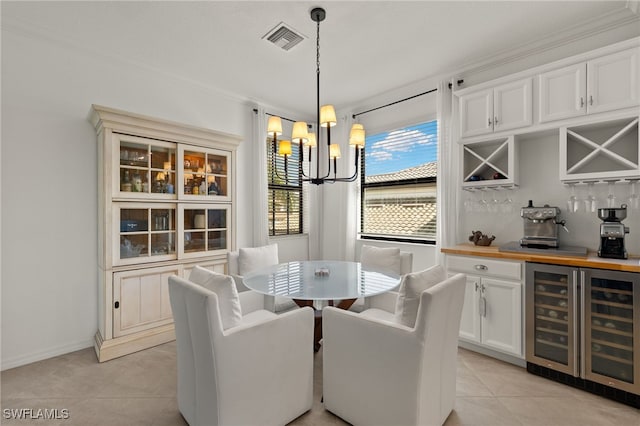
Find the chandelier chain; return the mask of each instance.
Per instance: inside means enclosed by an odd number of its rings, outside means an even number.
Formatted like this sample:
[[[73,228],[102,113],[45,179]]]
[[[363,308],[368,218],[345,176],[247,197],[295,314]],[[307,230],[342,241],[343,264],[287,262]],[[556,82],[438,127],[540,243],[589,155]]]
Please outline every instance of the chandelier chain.
[[[316,61],[317,69],[316,71],[319,75],[320,69],[320,21],[318,21],[317,24],[317,28],[316,47],[317,53],[316,57]]]

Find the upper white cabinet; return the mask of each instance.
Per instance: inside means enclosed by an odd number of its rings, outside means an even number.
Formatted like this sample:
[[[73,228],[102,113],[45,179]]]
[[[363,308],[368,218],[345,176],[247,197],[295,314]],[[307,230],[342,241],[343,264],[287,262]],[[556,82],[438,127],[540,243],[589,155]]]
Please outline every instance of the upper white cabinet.
[[[531,125],[533,121],[532,116],[532,78],[525,79],[503,84],[492,88],[467,94],[460,97],[461,136],[462,138],[487,134],[493,132],[503,131]]]
[[[639,88],[638,49],[634,48],[542,73],[539,76],[539,122],[546,122],[630,107],[637,105],[640,99]]]

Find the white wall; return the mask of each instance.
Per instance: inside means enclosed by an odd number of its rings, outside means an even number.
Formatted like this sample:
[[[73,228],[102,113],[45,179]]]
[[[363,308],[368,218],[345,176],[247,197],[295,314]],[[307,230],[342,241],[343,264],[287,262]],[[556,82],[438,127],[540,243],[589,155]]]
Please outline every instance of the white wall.
[[[2,369],[90,346],[97,327],[97,217],[96,134],[87,117],[92,103],[250,137],[251,133],[251,110],[242,100],[230,98],[155,70],[151,70],[62,43],[49,41],[27,31],[8,30],[3,26],[2,37],[2,259]],[[237,246],[251,245],[252,223],[249,216],[253,211],[249,188],[253,178],[249,167],[250,143],[248,139],[239,146],[238,157]]]

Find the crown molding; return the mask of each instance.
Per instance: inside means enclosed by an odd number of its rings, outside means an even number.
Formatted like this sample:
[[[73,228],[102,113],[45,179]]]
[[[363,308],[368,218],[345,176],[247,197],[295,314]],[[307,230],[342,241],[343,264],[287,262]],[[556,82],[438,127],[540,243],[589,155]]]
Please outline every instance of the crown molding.
[[[481,61],[471,62],[463,64],[457,68],[455,75],[470,75],[493,69],[525,58],[543,53],[580,40],[589,38],[594,36],[635,22],[640,24],[640,15],[633,8],[637,10],[639,1],[628,1],[626,6],[589,20],[578,23],[564,30],[555,33],[543,38],[534,40],[515,49],[505,49]]]

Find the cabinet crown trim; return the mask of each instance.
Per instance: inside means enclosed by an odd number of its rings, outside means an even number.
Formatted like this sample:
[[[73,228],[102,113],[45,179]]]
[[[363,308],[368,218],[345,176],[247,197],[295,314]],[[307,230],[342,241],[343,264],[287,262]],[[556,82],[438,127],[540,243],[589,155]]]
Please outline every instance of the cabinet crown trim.
[[[176,142],[184,142],[208,147],[214,140],[217,147],[225,147],[234,151],[241,142],[243,137],[232,134],[195,126],[157,118],[93,104],[90,111],[89,120],[99,134],[105,128],[109,128],[116,132],[121,132],[134,135]]]

